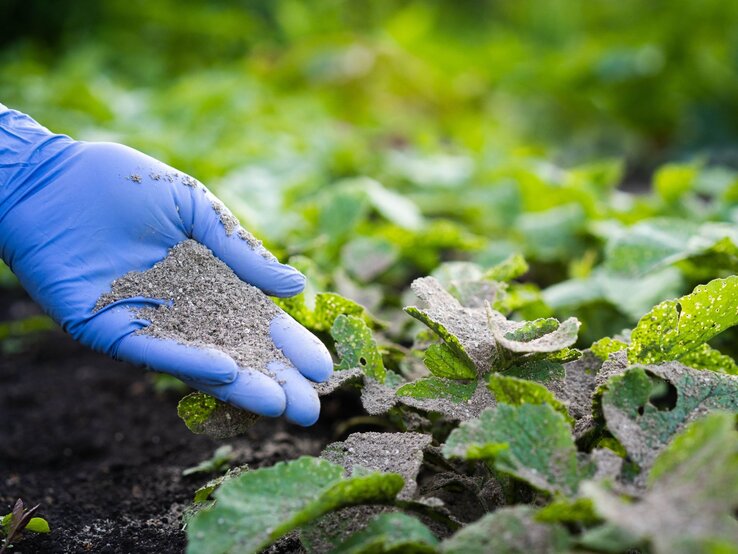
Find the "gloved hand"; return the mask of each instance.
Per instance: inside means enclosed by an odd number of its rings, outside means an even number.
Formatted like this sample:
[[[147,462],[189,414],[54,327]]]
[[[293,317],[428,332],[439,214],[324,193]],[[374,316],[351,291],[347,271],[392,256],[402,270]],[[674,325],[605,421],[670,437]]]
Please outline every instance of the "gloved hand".
[[[131,317],[131,308],[161,304],[161,299],[139,298],[95,312],[94,307],[101,294],[110,290],[112,281],[131,271],[145,271],[164,258],[173,246],[191,237],[209,248],[243,280],[274,296],[289,297],[301,292],[306,280],[300,272],[254,250],[237,232],[228,234],[212,202],[217,201],[201,183],[154,159],[128,147],[116,144],[79,142],[63,135],[53,134],[28,116],[0,105],[0,255],[29,293],[62,328],[82,343],[115,358],[171,374],[198,389],[241,408],[266,416],[284,415],[293,422],[309,426],[317,420],[320,407],[318,397],[308,380],[325,381],[333,370],[330,354],[321,342],[289,316],[281,316],[270,324],[272,340],[297,368],[275,368],[279,382],[254,369],[238,367],[232,358],[217,349],[197,348],[135,332],[148,323]]]

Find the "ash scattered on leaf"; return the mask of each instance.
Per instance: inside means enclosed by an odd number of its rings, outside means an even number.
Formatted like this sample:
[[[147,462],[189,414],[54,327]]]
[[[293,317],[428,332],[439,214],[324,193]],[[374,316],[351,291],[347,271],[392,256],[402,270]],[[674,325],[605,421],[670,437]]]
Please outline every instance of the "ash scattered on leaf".
[[[488,322],[494,339],[504,348],[519,354],[555,352],[571,346],[576,342],[580,323],[576,318],[570,318],[561,323],[552,319],[544,319],[523,322],[507,320],[503,315],[488,307],[487,312]]]
[[[426,412],[433,412],[441,414],[451,421],[466,421],[478,417],[484,409],[494,406],[496,404],[492,395],[488,389],[484,380],[480,380],[474,392],[469,400],[459,403],[453,401],[447,398],[416,398],[409,396],[398,396],[397,400],[403,404]]]
[[[270,322],[284,313],[270,298],[257,288],[241,281],[229,267],[214,256],[210,250],[193,240],[187,240],[172,248],[166,258],[145,272],[132,272],[113,282],[111,291],[100,298],[96,306],[97,311],[115,302],[138,296],[168,300],[168,304],[156,307],[145,307],[134,310],[134,317],[151,321],[150,325],[140,330],[140,334],[174,340],[183,344],[202,347],[214,347],[227,353],[242,367],[247,367],[269,374],[267,364],[275,360],[291,367],[290,362],[273,343],[270,336]]]
[[[342,386],[353,383],[361,383],[364,378],[364,372],[359,368],[346,369],[348,370],[335,371],[332,373],[328,381],[315,384],[314,387],[319,396],[325,396],[330,394],[337,390]]]
[[[609,355],[607,359],[601,366],[599,371],[596,375],[595,380],[596,390],[604,386],[611,377],[623,374],[628,367],[627,352],[624,350],[620,350]]]
[[[608,384],[602,398],[602,409],[609,430],[625,448],[630,458],[640,467],[641,471],[634,483],[637,487],[643,487],[649,472],[656,458],[676,435],[689,423],[713,410],[738,411],[738,377],[701,370],[695,370],[677,362],[670,362],[658,365],[634,366]],[[658,385],[654,383],[654,377],[666,383],[677,391],[673,406],[659,407],[652,402],[652,393],[658,390]]]
[[[345,441],[332,443],[326,447],[321,456],[329,461],[344,466],[352,475],[354,468],[359,467],[383,472],[398,473],[405,479],[405,484],[398,497],[402,499],[409,499],[413,497],[417,488],[416,479],[423,461],[423,450],[431,443],[431,436],[418,433],[388,433],[367,432],[351,434]]]
[[[416,279],[412,284],[412,290],[420,300],[422,304],[415,309],[427,318],[440,325],[451,335],[457,339],[464,351],[480,372],[488,371],[495,348],[495,342],[487,323],[487,317],[484,308],[470,308],[462,306],[457,299],[447,292],[435,278],[431,277]]]
[[[535,509],[530,506],[514,506],[500,509],[486,516],[461,530],[441,545],[441,551],[445,554],[466,554],[470,552],[507,552],[546,553],[569,552],[568,536],[563,528],[553,525],[547,525],[534,521]]]
[[[364,529],[372,518],[383,513],[399,512],[397,508],[386,506],[370,506],[366,505],[349,507],[327,514],[314,523],[300,530],[300,540],[307,547],[309,552],[318,553],[330,552],[353,534]]]
[[[602,361],[589,351],[584,351],[582,357],[572,362],[564,364],[565,372],[565,380],[560,391],[551,391],[562,400],[567,403],[569,413],[577,421],[590,415],[592,411],[592,395],[595,391],[596,377],[602,365]]]
[[[592,450],[591,458],[594,463],[596,468],[593,480],[597,481],[601,481],[606,479],[614,482],[620,474],[623,463],[623,459],[610,449],[606,448]]]
[[[379,415],[387,413],[391,408],[395,406],[397,399],[395,395],[395,389],[369,378],[364,377],[364,386],[361,393],[361,399],[362,407],[371,415]]]

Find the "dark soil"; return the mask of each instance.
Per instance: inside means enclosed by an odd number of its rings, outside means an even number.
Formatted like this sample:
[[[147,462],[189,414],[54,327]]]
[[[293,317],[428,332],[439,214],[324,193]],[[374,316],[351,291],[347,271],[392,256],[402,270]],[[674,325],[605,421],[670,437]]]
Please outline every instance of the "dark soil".
[[[177,393],[156,394],[150,376],[139,369],[109,359],[80,346],[58,330],[13,343],[12,353],[4,352],[0,361],[0,515],[9,512],[14,499],[21,497],[27,505],[41,504],[39,514],[48,520],[53,531],[48,535],[27,536],[13,549],[13,553],[60,552],[130,553],[134,552],[183,553],[186,541],[179,517],[197,489],[213,475],[182,476],[182,470],[210,457],[217,446],[226,443],[233,445],[239,464],[248,463],[250,467],[266,466],[305,454],[318,455],[325,444],[341,438],[333,433],[332,422],[345,418],[357,410],[354,397],[334,397],[324,403],[321,419],[314,427],[306,429],[288,424],[284,419],[263,419],[240,438],[218,441],[191,433],[176,415]],[[27,316],[37,310],[31,302],[16,291],[0,290],[0,321]]]

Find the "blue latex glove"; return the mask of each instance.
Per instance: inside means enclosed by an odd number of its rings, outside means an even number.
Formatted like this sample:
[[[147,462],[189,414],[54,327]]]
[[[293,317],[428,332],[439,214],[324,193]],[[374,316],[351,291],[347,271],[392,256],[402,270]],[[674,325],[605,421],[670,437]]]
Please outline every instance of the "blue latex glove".
[[[274,296],[290,297],[304,288],[305,277],[295,269],[261,255],[236,233],[228,234],[213,206],[214,198],[201,183],[138,151],[117,144],[79,142],[47,130],[30,117],[0,105],[0,255],[29,293],[62,328],[82,343],[115,358],[171,374],[198,389],[241,408],[266,416],[284,415],[296,424],[311,425],[317,420],[320,408],[318,397],[308,380],[325,381],[332,371],[332,360],[323,343],[286,314],[270,324],[272,340],[298,369],[272,364],[278,382],[253,369],[240,367],[221,350],[190,347],[135,332],[150,323],[132,317],[131,308],[161,304],[161,299],[137,298],[94,313],[93,308],[101,294],[110,290],[112,281],[131,271],[145,271],[164,258],[173,246],[191,237],[209,248],[243,280]]]

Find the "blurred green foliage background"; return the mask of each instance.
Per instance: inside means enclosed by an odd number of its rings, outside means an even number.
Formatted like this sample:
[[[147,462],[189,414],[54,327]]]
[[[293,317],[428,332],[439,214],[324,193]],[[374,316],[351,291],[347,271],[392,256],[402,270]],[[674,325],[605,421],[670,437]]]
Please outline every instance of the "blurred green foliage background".
[[[598,338],[630,324],[661,299],[687,290],[697,282],[734,271],[735,252],[708,252],[712,238],[729,240],[738,219],[738,148],[738,3],[723,0],[583,1],[545,0],[419,0],[359,2],[344,0],[176,0],[143,1],[3,0],[0,4],[0,102],[28,113],[50,128],[82,139],[124,142],[197,177],[220,195],[254,232],[310,275],[313,289],[335,289],[381,312],[396,309],[411,278],[437,270],[439,263],[465,259],[486,266],[521,251],[532,265],[514,308],[536,315],[574,310],[585,321],[584,338]],[[685,222],[721,225],[697,248],[682,231]],[[646,230],[636,250],[618,250],[618,244],[630,245],[629,224],[654,221],[660,232]],[[708,265],[684,265],[698,253],[711,259]],[[646,264],[622,262],[621,257],[652,260]],[[655,246],[650,237],[668,238]]]

